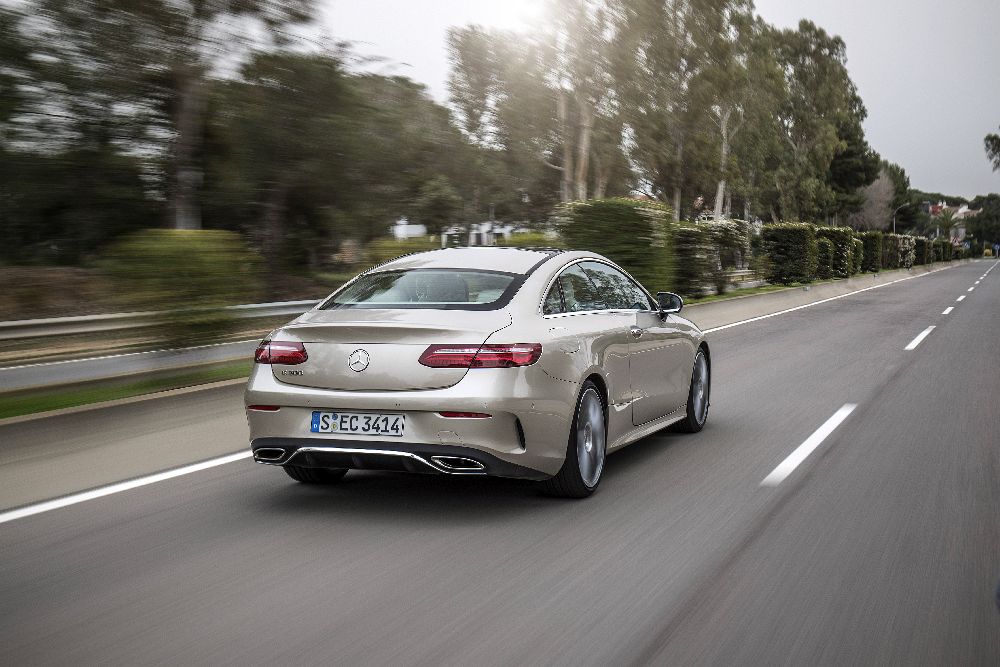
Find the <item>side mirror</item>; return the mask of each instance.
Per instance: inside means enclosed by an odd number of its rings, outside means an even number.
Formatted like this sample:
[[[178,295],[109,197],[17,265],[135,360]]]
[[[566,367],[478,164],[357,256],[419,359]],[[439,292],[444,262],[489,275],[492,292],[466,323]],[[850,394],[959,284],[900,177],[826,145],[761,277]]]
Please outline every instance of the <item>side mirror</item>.
[[[660,315],[675,314],[680,312],[683,306],[683,300],[679,295],[668,292],[657,292],[657,298]]]

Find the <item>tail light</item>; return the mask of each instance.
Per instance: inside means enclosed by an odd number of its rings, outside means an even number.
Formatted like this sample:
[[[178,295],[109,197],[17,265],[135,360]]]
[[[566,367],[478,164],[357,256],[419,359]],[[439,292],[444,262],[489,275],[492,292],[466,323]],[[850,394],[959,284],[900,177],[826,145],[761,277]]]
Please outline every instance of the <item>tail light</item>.
[[[309,358],[302,342],[265,341],[258,346],[255,352],[255,363],[270,364],[294,365],[303,363]]]
[[[518,343],[516,344],[459,345],[430,345],[419,358],[420,364],[434,368],[505,368],[531,365],[539,359],[542,351],[541,343]]]

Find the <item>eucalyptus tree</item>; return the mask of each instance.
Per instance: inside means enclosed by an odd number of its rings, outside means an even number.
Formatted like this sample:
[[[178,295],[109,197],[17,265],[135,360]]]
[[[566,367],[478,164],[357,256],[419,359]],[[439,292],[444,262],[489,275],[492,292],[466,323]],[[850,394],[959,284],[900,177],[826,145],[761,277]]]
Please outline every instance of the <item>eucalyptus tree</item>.
[[[846,69],[846,47],[841,37],[830,35],[810,21],[802,20],[796,30],[783,30],[775,33],[776,53],[785,78],[787,93],[784,102],[777,110],[782,130],[784,149],[780,168],[773,174],[782,218],[791,220],[817,219],[836,205],[836,193],[829,182],[828,173],[831,163],[845,144],[837,129],[851,111],[857,95]]]

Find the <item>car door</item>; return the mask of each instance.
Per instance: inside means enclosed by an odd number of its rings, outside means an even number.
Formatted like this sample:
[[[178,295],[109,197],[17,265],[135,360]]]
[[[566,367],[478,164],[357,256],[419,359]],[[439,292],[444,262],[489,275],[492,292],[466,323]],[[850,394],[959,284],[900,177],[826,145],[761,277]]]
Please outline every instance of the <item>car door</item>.
[[[548,325],[549,342],[544,345],[547,372],[570,382],[579,382],[580,374],[595,366],[603,368],[610,400],[609,411],[609,422],[617,422],[623,409],[627,409],[631,396],[629,377],[629,327],[632,322],[631,314],[609,310],[605,300],[578,264],[572,264],[561,272],[550,288],[543,303],[543,313]]]
[[[611,308],[629,313],[629,379],[632,401],[632,425],[641,425],[664,416],[685,404],[693,354],[683,330],[671,316],[662,319],[648,295],[635,281],[613,266],[599,262],[584,262],[581,266],[603,295]]]

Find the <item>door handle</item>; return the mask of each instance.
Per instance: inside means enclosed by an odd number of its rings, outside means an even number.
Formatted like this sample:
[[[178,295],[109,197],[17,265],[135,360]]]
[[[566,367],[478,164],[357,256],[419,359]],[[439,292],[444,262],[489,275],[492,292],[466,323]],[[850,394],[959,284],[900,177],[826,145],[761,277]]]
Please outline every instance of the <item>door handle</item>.
[[[644,331],[642,328],[635,326],[630,327],[630,332],[633,337],[637,339],[643,335]]]

